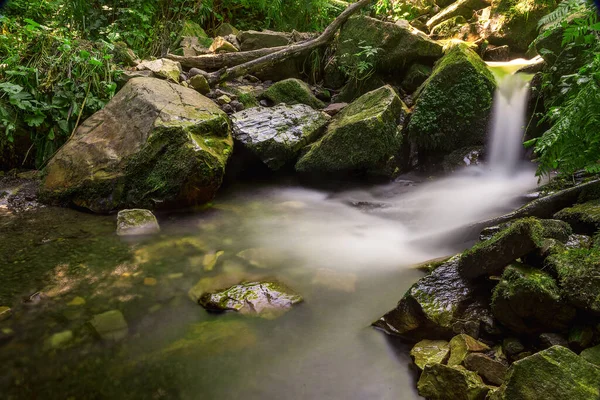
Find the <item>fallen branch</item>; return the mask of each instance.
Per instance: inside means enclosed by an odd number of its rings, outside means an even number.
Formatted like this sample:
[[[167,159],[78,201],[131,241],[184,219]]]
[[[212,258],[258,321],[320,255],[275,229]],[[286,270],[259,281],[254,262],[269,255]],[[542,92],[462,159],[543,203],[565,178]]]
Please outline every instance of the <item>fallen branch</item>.
[[[207,71],[212,71],[219,70],[225,67],[234,66],[245,63],[287,48],[289,46],[278,46],[280,47],[266,48],[249,51],[227,53],[215,54],[207,54],[196,56],[180,56],[169,54],[166,58],[179,62],[184,68],[198,68]]]
[[[209,74],[208,80],[211,87],[215,84],[229,79],[233,79],[248,74],[252,74],[259,70],[273,66],[291,58],[299,55],[308,53],[314,49],[322,46],[328,43],[334,38],[335,34],[348,19],[351,16],[363,7],[372,2],[372,0],[361,0],[346,8],[325,30],[321,35],[314,39],[280,48],[263,49],[271,53],[229,68],[225,67],[218,71]]]

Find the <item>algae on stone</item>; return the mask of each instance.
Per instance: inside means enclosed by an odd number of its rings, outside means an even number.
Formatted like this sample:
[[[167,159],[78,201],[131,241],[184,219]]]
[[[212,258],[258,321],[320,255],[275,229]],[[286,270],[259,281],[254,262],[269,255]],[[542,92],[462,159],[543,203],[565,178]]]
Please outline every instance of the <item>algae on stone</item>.
[[[452,47],[448,52],[436,65],[432,74],[418,91],[415,108],[408,126],[409,135],[423,152],[448,154],[455,150],[465,147],[484,144],[485,135],[490,115],[493,96],[496,85],[494,77],[480,57],[465,44],[459,44]]]
[[[450,351],[450,356],[447,363],[450,366],[457,366],[462,364],[467,356],[472,353],[483,352],[491,349],[487,345],[466,334],[459,334],[451,339],[449,343]]]
[[[600,228],[600,200],[592,200],[582,204],[577,204],[571,207],[563,209],[554,216],[555,218],[569,223],[577,233],[581,233],[589,235],[595,234]]]
[[[90,322],[91,325],[99,337],[104,340],[120,340],[126,337],[128,333],[128,325],[122,313],[117,310],[112,310],[101,314],[95,315]]]
[[[422,371],[426,365],[444,363],[449,355],[449,343],[444,340],[432,340],[424,339],[413,346],[410,352],[410,355],[417,367]]]
[[[430,400],[484,400],[490,389],[475,372],[469,371],[461,367],[452,367],[441,364],[426,365],[417,384],[418,391],[420,395]]]
[[[304,82],[298,79],[291,78],[274,83],[261,96],[276,104],[284,103],[288,105],[303,104],[307,105],[315,109],[321,109],[325,107],[325,104],[314,96],[309,86]]]
[[[320,173],[328,173],[358,171],[366,171],[374,173],[381,173],[387,160],[399,151],[402,143],[402,138],[397,126],[398,121],[404,112],[403,103],[391,86],[386,86],[371,92],[367,93],[345,108],[333,118],[326,132],[322,138],[308,147],[306,153],[297,161],[296,168],[297,172]]]

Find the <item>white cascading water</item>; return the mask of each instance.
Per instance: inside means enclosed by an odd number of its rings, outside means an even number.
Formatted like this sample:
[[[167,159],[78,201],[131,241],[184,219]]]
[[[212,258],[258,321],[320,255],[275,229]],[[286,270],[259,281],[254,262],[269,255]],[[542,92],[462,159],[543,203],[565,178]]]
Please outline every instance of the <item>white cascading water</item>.
[[[533,165],[522,160],[523,150],[522,144],[528,87],[528,80],[520,76],[505,73],[499,81],[493,112],[493,124],[490,135],[487,164],[468,167],[445,178],[416,185],[401,181],[378,187],[332,194],[299,187],[284,189],[264,190],[256,194],[261,202],[273,202],[272,210],[277,210],[280,204],[292,204],[296,208],[292,214],[289,210],[267,216],[262,215],[250,222],[255,231],[254,240],[257,246],[276,247],[308,266],[317,265],[354,271],[395,269],[400,265],[410,265],[457,251],[456,244],[448,245],[459,228],[509,212],[522,202],[522,196],[537,186]],[[499,65],[503,68],[507,65],[514,67],[513,63]],[[368,205],[361,209],[356,204]]]

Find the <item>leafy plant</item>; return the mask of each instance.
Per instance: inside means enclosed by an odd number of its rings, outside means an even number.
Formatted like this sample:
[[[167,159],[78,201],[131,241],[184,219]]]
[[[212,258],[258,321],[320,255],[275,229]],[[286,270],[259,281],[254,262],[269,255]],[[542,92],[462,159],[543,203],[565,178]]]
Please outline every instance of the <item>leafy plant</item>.
[[[360,41],[358,47],[359,51],[354,54],[345,54],[340,57],[340,69],[350,80],[356,83],[360,83],[371,77],[374,73],[377,60],[377,54],[381,49],[368,45],[366,45],[364,41]]]

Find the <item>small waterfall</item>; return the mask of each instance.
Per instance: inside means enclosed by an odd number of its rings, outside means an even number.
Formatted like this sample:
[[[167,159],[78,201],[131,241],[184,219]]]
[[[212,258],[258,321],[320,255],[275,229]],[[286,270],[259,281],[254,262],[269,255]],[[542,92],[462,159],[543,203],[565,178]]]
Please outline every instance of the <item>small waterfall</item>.
[[[521,73],[514,73],[519,69],[536,61],[520,59],[505,63],[488,63],[497,79],[498,85],[494,98],[492,121],[492,128],[488,142],[488,159],[487,166],[492,173],[505,175],[514,173],[523,157],[523,139],[524,135],[529,86],[532,75]]]

